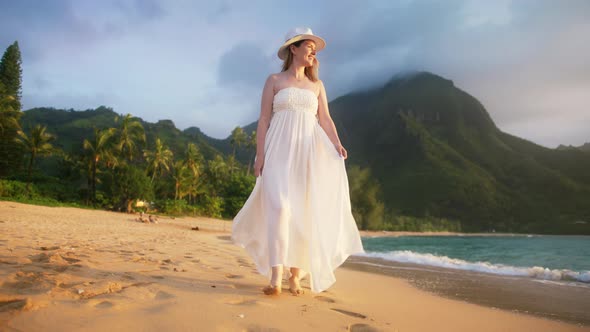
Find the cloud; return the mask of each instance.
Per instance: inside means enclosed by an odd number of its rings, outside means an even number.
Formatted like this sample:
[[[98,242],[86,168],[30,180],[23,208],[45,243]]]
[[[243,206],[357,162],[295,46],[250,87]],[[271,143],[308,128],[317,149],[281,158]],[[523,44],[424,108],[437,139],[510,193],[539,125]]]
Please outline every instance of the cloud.
[[[272,58],[264,55],[262,48],[250,42],[241,42],[221,56],[218,67],[218,84],[233,87],[237,86],[246,87],[250,87],[254,86],[260,88],[263,86],[267,76],[273,71]]]
[[[560,121],[573,124],[582,113],[587,113],[590,102],[590,94],[579,93],[590,86],[590,66],[586,64],[590,55],[590,44],[583,41],[590,33],[590,25],[586,15],[590,12],[590,1],[571,1],[567,5],[553,1],[501,1],[495,2],[473,1],[406,1],[384,6],[349,7],[344,10],[355,14],[344,21],[339,14],[319,25],[325,29],[328,46],[324,55],[326,64],[322,72],[333,97],[346,93],[360,86],[381,85],[397,72],[411,70],[429,70],[453,80],[461,88],[481,100],[501,128],[525,128],[523,122],[537,123],[537,131],[551,130],[544,127],[556,113],[572,121]],[[589,134],[578,131],[576,142],[590,139]],[[549,138],[543,137],[543,143],[555,147],[559,141],[548,144]],[[523,129],[523,133],[530,135],[531,131]]]
[[[453,80],[457,86],[480,99],[499,127],[549,146],[581,143],[590,139],[577,124],[588,114],[590,78],[590,44],[586,42],[590,29],[590,0],[570,0],[566,3],[549,0],[468,0],[328,1],[319,3],[309,0],[282,3],[257,0],[249,2],[107,0],[99,2],[58,0],[50,1],[3,1],[0,16],[0,46],[7,46],[18,38],[23,54],[25,105],[36,105],[38,101],[80,108],[96,107],[103,97],[114,99],[103,103],[123,113],[130,113],[152,120],[169,117],[182,128],[197,126],[213,137],[226,137],[233,127],[250,123],[257,119],[260,95],[266,76],[281,69],[275,54],[286,31],[295,26],[309,26],[327,41],[327,48],[319,53],[320,75],[326,86],[329,99],[360,89],[383,84],[399,71],[427,70]],[[547,132],[557,113],[561,118],[559,136],[535,136],[535,132]]]
[[[148,21],[160,19],[165,16],[165,11],[156,0],[142,0],[83,2],[63,0],[47,1],[21,0],[17,1],[2,1],[2,11],[0,11],[0,45],[7,45],[15,40],[20,40],[21,50],[23,60],[29,63],[43,60],[47,56],[54,54],[61,55],[86,49],[90,50],[102,42],[108,40],[121,37],[133,29]]]

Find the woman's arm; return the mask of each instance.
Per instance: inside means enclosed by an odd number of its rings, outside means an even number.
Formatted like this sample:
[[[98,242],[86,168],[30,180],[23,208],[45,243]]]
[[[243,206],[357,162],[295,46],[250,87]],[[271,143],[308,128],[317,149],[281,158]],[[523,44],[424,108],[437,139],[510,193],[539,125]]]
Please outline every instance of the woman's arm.
[[[256,155],[256,159],[254,167],[254,173],[256,177],[260,176],[263,168],[265,151],[264,152],[266,134],[269,126],[272,113],[272,104],[274,96],[274,83],[276,79],[275,75],[270,75],[267,79],[262,93],[261,104],[261,109],[257,129]]]
[[[322,127],[340,155],[346,159],[347,157],[347,152],[342,145],[338,136],[336,128],[334,123],[331,117],[329,112],[327,98],[325,88],[321,79],[319,82],[320,86],[320,90],[318,108],[318,114],[320,126]]]

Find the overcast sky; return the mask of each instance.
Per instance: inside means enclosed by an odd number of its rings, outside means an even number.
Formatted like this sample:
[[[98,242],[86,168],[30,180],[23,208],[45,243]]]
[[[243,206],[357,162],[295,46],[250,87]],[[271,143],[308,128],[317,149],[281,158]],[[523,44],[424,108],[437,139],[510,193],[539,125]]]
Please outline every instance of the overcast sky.
[[[318,55],[321,65],[320,75],[327,88],[329,100],[352,91],[382,84],[398,72],[426,70],[453,80],[457,86],[480,100],[500,129],[548,147],[564,144],[580,145],[590,141],[590,0],[477,0],[455,1],[390,0],[376,1],[341,0],[327,1],[277,1],[99,0],[0,0],[0,51],[18,39],[23,59],[23,109],[45,106],[82,110],[103,105],[111,107],[118,113],[130,113],[151,122],[171,118],[179,129],[196,126],[212,137],[225,138],[236,125],[246,125],[257,119],[261,89],[267,74],[281,70],[276,53],[288,29],[298,26],[308,26],[327,41],[327,48]]]

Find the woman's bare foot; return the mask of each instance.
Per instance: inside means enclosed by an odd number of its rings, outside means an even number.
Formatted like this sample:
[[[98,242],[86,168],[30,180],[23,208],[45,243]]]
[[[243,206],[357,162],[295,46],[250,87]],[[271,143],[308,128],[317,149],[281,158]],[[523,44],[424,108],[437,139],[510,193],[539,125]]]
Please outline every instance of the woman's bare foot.
[[[298,277],[293,277],[289,278],[289,290],[291,293],[292,294],[296,296],[304,294],[304,292],[300,285]]]
[[[263,288],[263,293],[266,295],[280,295],[281,293],[281,286],[269,285]]]
[[[278,295],[281,293],[282,287],[283,266],[281,265],[277,265],[272,267],[272,271],[270,283],[269,285],[263,288],[263,291],[265,295]]]

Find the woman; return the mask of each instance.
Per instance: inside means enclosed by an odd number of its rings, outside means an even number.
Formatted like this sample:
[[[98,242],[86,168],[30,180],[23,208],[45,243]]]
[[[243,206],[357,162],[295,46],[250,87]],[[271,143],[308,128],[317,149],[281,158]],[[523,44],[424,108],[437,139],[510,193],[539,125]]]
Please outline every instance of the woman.
[[[232,237],[235,242],[244,247],[252,257],[260,273],[270,277],[270,284],[262,290],[268,295],[277,295],[281,293],[281,285],[284,267],[289,273],[289,289],[293,295],[303,294],[299,280],[309,272],[312,292],[320,292],[330,287],[336,281],[333,272],[351,254],[364,252],[351,211],[348,184],[344,162],[347,157],[347,152],[340,142],[335,126],[329,114],[326,92],[322,82],[317,76],[318,70],[317,52],[325,47],[325,42],[308,28],[295,28],[287,34],[285,43],[279,48],[278,55],[284,62],[282,72],[270,75],[266,81],[262,95],[261,108],[257,131],[257,149],[254,170],[257,179],[253,191],[241,210],[234,219]]]

